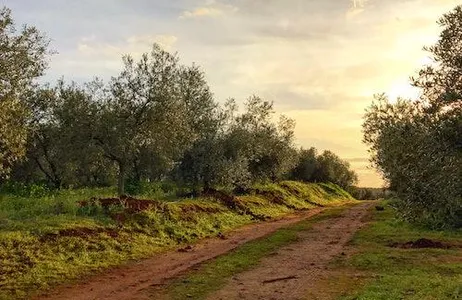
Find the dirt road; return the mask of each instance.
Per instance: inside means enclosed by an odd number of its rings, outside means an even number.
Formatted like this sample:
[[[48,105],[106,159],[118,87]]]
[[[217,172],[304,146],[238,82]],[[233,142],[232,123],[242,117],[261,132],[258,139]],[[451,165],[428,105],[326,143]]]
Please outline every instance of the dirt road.
[[[258,268],[236,275],[228,285],[215,294],[210,296],[210,299],[297,299],[311,288],[319,276],[323,277],[323,270],[328,262],[335,256],[340,254],[344,245],[362,224],[361,217],[365,214],[371,203],[365,203],[346,211],[341,217],[320,222],[316,224],[312,230],[302,233],[301,240],[295,244],[280,249],[277,254],[264,259]],[[80,283],[70,286],[63,286],[45,295],[40,295],[34,299],[73,299],[77,300],[104,299],[120,300],[125,299],[150,299],[148,291],[151,287],[160,285],[198,264],[223,254],[249,241],[272,233],[280,228],[303,220],[321,212],[320,208],[279,220],[249,225],[229,233],[224,240],[219,238],[205,240],[182,252],[178,251],[164,253],[149,259],[110,270],[103,274],[93,276]],[[278,280],[282,277],[291,277],[286,280]]]
[[[340,218],[329,219],[315,224],[311,230],[300,233],[300,238],[298,242],[282,248],[274,255],[264,258],[258,267],[249,271],[237,275],[222,289],[207,299],[216,300],[249,299],[255,300],[260,299],[273,300],[308,299],[326,299],[330,298],[319,284],[330,276],[327,266],[335,257],[342,254],[346,244],[357,230],[364,224],[363,217],[372,203],[365,203],[346,211]]]
[[[144,290],[150,287],[161,284],[181,273],[193,266],[228,252],[247,242],[272,233],[280,228],[300,221],[315,215],[324,209],[317,208],[302,213],[286,217],[279,220],[247,225],[231,232],[226,235],[226,239],[216,238],[204,240],[193,246],[193,248],[185,252],[178,251],[163,253],[146,260],[112,269],[102,274],[90,277],[79,283],[71,286],[62,286],[44,295],[39,295],[33,299],[47,299],[51,300],[66,299],[78,300],[105,299],[118,300],[127,299],[149,299]]]

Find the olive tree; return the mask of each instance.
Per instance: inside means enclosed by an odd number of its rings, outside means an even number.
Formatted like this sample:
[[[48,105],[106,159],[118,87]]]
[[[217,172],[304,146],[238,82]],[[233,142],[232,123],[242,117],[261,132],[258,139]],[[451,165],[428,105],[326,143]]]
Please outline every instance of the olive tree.
[[[400,211],[407,219],[441,228],[449,226],[458,227],[462,226],[462,173],[459,166],[462,162],[462,54],[462,7],[458,6],[452,11],[444,15],[438,23],[443,27],[437,44],[425,48],[431,55],[433,63],[422,68],[416,77],[411,79],[412,83],[421,90],[421,97],[416,101],[399,99],[396,103],[391,103],[383,96],[378,96],[376,100],[366,112],[364,124],[364,140],[370,147],[373,163],[390,183],[391,188],[395,190],[400,199],[399,204]]]
[[[196,190],[216,186],[226,186],[244,189],[254,182],[261,181],[274,181],[282,179],[290,170],[295,163],[296,151],[293,146],[293,137],[294,121],[282,116],[277,124],[273,119],[274,112],[273,104],[258,97],[253,96],[247,99],[244,112],[239,115],[237,106],[233,99],[228,101],[216,118],[218,125],[214,133],[199,140],[186,152],[177,169],[177,176]]]
[[[12,164],[20,159],[25,155],[28,130],[27,125],[27,108],[21,100],[27,96],[27,92],[33,84],[35,79],[41,76],[47,67],[47,57],[50,52],[48,49],[49,40],[33,26],[23,26],[21,30],[17,30],[9,9],[5,7],[0,9],[0,176],[5,176],[10,172]]]
[[[134,170],[138,177],[144,175],[148,177],[156,176],[152,173],[156,166],[152,165],[158,162],[164,163],[163,173],[173,168],[174,164],[193,143],[214,130],[215,122],[213,114],[216,105],[201,70],[196,66],[187,67],[180,64],[176,54],[172,54],[164,50],[155,43],[150,53],[143,54],[140,60],[136,61],[130,56],[124,56],[124,68],[120,75],[112,79],[99,104],[98,112],[94,116],[96,126],[92,138],[103,151],[105,156],[116,164],[118,169],[118,186],[119,194],[124,194],[124,182],[127,175]]]
[[[331,151],[327,150],[318,156],[316,148],[311,148],[307,150],[302,148],[298,154],[298,162],[292,170],[291,173],[291,178],[297,180],[308,182],[329,182],[334,183],[344,188],[349,188],[356,184],[358,180],[357,174],[351,169],[349,163],[341,158]]]
[[[111,167],[104,161],[101,150],[91,142],[93,117],[98,109],[91,91],[74,83],[68,84],[61,80],[55,87],[45,86],[36,89],[30,95],[26,101],[29,113],[28,121],[30,129],[30,137],[28,143],[26,161],[15,168],[15,180],[21,173],[21,169],[25,167],[30,168],[32,163],[48,184],[57,188],[72,186],[83,186],[100,185],[108,181],[104,180],[111,171]],[[36,180],[42,181],[40,176]]]
[[[240,155],[244,157],[248,160],[249,167],[248,169],[251,175],[252,181],[276,181],[280,179],[289,172],[294,165],[296,156],[293,144],[294,140],[294,135],[295,121],[284,116],[280,116],[279,122],[275,122],[273,118],[275,111],[273,107],[273,103],[256,96],[249,97],[245,104],[245,110],[243,114],[237,116],[235,121],[230,129],[229,138],[234,141],[234,152],[236,157]]]

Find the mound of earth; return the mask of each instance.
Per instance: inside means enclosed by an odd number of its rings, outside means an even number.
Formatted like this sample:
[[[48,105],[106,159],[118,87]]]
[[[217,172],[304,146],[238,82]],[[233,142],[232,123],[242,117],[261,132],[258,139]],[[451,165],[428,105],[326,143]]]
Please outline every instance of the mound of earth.
[[[415,241],[410,241],[403,243],[396,243],[390,244],[390,247],[396,248],[409,249],[433,248],[442,249],[446,249],[451,248],[451,245],[438,241],[431,240],[431,239],[422,238]]]

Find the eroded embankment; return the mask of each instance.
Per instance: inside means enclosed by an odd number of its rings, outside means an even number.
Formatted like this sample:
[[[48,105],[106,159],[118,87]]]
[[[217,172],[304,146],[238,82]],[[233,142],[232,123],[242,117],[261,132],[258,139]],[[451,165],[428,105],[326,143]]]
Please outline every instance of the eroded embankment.
[[[27,298],[32,291],[42,290],[59,283],[99,270],[124,263],[129,260],[142,258],[179,245],[190,243],[200,238],[222,236],[232,229],[254,222],[279,218],[285,215],[324,206],[333,206],[354,201],[349,195],[334,185],[318,184],[306,184],[295,182],[283,182],[279,184],[262,185],[250,190],[249,194],[238,197],[217,191],[211,190],[201,198],[172,202],[151,201],[128,198],[93,199],[79,202],[80,207],[77,216],[52,216],[60,220],[59,226],[46,226],[46,220],[36,229],[0,231],[0,298]]]

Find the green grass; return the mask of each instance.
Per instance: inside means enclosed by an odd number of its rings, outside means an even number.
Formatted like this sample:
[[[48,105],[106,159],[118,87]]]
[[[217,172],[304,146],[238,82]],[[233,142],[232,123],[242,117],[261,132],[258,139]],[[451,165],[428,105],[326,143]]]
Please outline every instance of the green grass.
[[[361,272],[366,278],[362,285],[356,286],[357,290],[352,292],[340,299],[375,299],[379,300],[410,299],[422,300],[427,299],[462,299],[462,248],[457,247],[462,245],[462,231],[433,231],[411,225],[400,220],[396,217],[392,207],[388,203],[384,202],[386,209],[382,212],[374,210],[371,224],[357,233],[351,243],[355,250],[356,254],[346,259],[341,259],[336,262],[335,270],[345,268],[345,272],[354,273]],[[394,243],[403,243],[416,240],[421,238],[425,238],[456,245],[449,249],[407,249],[395,248],[388,246]],[[354,290],[354,285],[350,288]]]
[[[112,197],[116,193],[114,188],[97,189],[65,190],[52,193],[44,193],[34,197],[24,197],[5,194],[0,194],[0,299],[27,298],[35,291],[40,291],[82,276],[135,259],[140,259],[182,244],[194,242],[198,239],[216,235],[255,221],[248,212],[270,218],[278,217],[317,205],[332,206],[353,202],[352,198],[346,195],[318,185],[287,182],[278,185],[261,186],[269,191],[277,191],[283,194],[282,201],[274,201],[270,194],[265,196],[254,194],[236,198],[245,207],[245,211],[236,211],[225,206],[219,200],[210,198],[163,200],[162,205],[155,209],[127,216],[123,224],[119,224],[104,213],[100,208],[93,211],[80,209],[76,202],[94,197]],[[295,185],[295,189],[287,189],[286,184]],[[70,234],[56,235],[67,230]],[[299,206],[291,204],[298,200]]]
[[[345,206],[338,208],[332,208],[325,211],[321,214],[287,227],[280,229],[274,233],[266,237],[251,241],[225,255],[219,257],[209,262],[202,265],[199,270],[190,273],[182,277],[177,279],[168,286],[165,292],[169,299],[181,300],[182,299],[204,299],[213,292],[218,290],[227,283],[230,278],[237,274],[253,268],[259,264],[260,260],[283,246],[293,243],[297,241],[299,232],[309,230],[314,223],[327,219],[337,217],[347,208]]]

